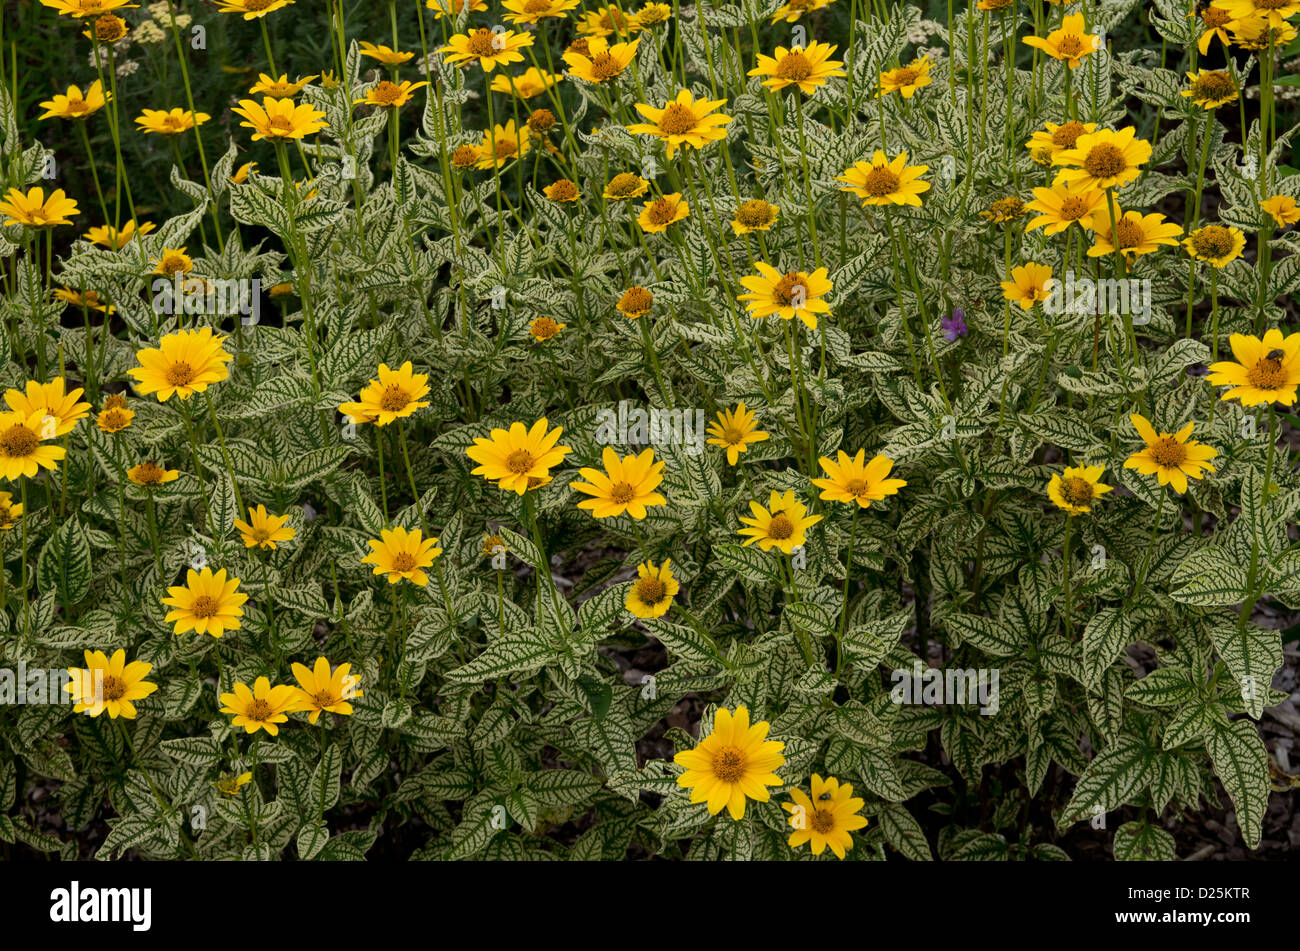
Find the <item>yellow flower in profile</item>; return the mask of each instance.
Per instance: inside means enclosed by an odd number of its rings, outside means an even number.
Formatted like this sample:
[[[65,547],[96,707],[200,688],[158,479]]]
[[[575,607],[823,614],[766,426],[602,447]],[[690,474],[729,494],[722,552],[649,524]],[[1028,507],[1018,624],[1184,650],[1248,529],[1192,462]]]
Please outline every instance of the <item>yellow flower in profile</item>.
[[[486,0],[426,0],[426,7],[434,12],[434,17],[439,20],[446,16],[457,16],[465,9],[467,2],[471,12],[486,12],[488,8]]]
[[[861,508],[868,508],[873,501],[880,501],[896,493],[908,484],[905,480],[888,477],[894,466],[894,461],[882,454],[877,454],[869,461],[865,461],[865,450],[860,448],[852,458],[842,450],[838,450],[836,462],[824,456],[819,459],[819,463],[827,478],[811,478],[811,483],[823,490],[820,496],[821,500],[856,504]]]
[[[548,317],[538,317],[530,321],[529,332],[538,342],[544,342],[557,336],[567,325],[559,323]]]
[[[1104,129],[1079,135],[1073,148],[1060,150],[1052,158],[1053,164],[1067,166],[1058,175],[1058,180],[1082,188],[1109,189],[1124,185],[1138,178],[1141,168],[1151,157],[1153,147],[1145,140],[1135,138],[1136,130],[1132,126],[1116,131]]]
[[[618,201],[627,200],[641,196],[648,190],[649,182],[637,175],[630,173],[619,173],[608,182],[602,195],[605,199]]]
[[[10,492],[0,492],[0,531],[6,531],[12,528],[23,513],[23,504],[15,502]]]
[[[249,521],[234,520],[233,526],[240,534],[247,548],[259,548],[276,550],[278,542],[289,541],[297,535],[293,528],[288,527],[289,515],[271,515],[262,503],[255,507],[249,507]]]
[[[1212,41],[1217,35],[1226,55],[1231,42],[1226,29],[1233,19],[1233,15],[1217,2],[1213,2],[1200,12],[1203,30],[1198,39],[1197,44],[1200,55],[1207,55]]]
[[[292,4],[295,0],[216,0],[219,12],[242,14],[243,19],[248,20],[262,17],[270,13]]]
[[[910,99],[919,89],[932,83],[930,72],[933,62],[928,56],[916,59],[908,65],[884,71],[880,74],[877,98],[896,92],[906,99]]]
[[[661,567],[656,568],[653,562],[644,562],[637,566],[638,580],[630,587],[625,603],[626,609],[636,617],[643,619],[651,619],[660,617],[667,613],[680,587],[670,568],[671,559],[665,559]]]
[[[359,47],[360,54],[373,59],[387,66],[396,66],[404,64],[413,58],[415,53],[399,51],[382,44],[377,45],[366,41],[361,41]]]
[[[320,131],[329,125],[324,120],[325,113],[306,103],[297,104],[290,98],[279,99],[266,97],[260,106],[252,99],[241,99],[238,107],[233,107],[231,111],[245,119],[239,126],[253,129],[252,140],[268,139],[275,141],[302,138]]]
[[[1260,207],[1266,212],[1273,217],[1279,227],[1285,227],[1300,220],[1300,207],[1292,196],[1286,195],[1274,195],[1260,202]]]
[[[636,16],[622,11],[619,7],[613,5],[606,7],[602,7],[595,11],[585,11],[576,31],[581,35],[596,37],[607,37],[611,35],[629,36],[641,30],[642,26]]]
[[[1099,481],[1104,472],[1104,467],[1100,466],[1066,467],[1062,473],[1053,475],[1047,486],[1048,497],[1059,507],[1070,515],[1087,514],[1102,494],[1112,491],[1112,487]]]
[[[66,456],[66,448],[53,445],[42,445],[42,440],[53,438],[56,423],[42,410],[29,414],[10,412],[0,413],[0,478],[15,482],[18,478],[35,476],[40,468],[55,470],[57,462]]]
[[[522,422],[513,422],[509,430],[497,428],[491,430],[490,438],[478,437],[465,453],[479,465],[470,472],[496,482],[500,489],[523,495],[528,490],[550,481],[550,469],[561,464],[571,448],[557,444],[562,432],[562,426],[548,432],[548,419],[542,418],[527,429]]]
[[[558,203],[576,202],[581,196],[575,183],[568,179],[561,179],[543,188],[543,194],[549,199]]]
[[[331,670],[330,662],[323,656],[319,656],[311,669],[300,663],[293,663],[291,668],[298,683],[297,691],[298,711],[310,711],[308,719],[311,724],[316,724],[322,712],[352,715],[353,709],[350,700],[364,696],[363,691],[359,687],[361,676],[350,674],[351,665],[346,662]]]
[[[1025,310],[1031,309],[1036,303],[1048,299],[1050,292],[1049,284],[1052,280],[1052,270],[1050,266],[1029,262],[1024,265],[1012,268],[1011,280],[1000,282],[1005,299],[1017,303]]]
[[[1297,398],[1297,387],[1300,383],[1300,332],[1284,336],[1278,328],[1270,328],[1261,339],[1252,335],[1231,334],[1230,344],[1237,362],[1223,361],[1210,364],[1208,381],[1211,385],[1233,387],[1221,396],[1222,400],[1237,400],[1246,407],[1279,403],[1285,406],[1295,405]]]
[[[578,473],[587,482],[572,482],[569,487],[593,497],[578,503],[578,508],[590,511],[595,518],[614,517],[625,513],[638,520],[646,518],[648,508],[667,504],[666,498],[655,490],[662,481],[663,461],[655,462],[653,448],[648,448],[639,454],[630,454],[621,458],[611,446],[605,445],[602,455],[603,471],[588,467],[581,468]]]
[[[680,193],[672,193],[644,202],[642,211],[636,220],[645,233],[662,233],[672,224],[689,216],[690,210],[689,203],[683,200]]]
[[[1238,89],[1230,73],[1220,70],[1201,70],[1196,73],[1187,73],[1192,88],[1180,91],[1183,97],[1191,98],[1195,105],[1212,111],[1238,98]]]
[[[1045,122],[1044,129],[1034,132],[1025,144],[1032,156],[1039,164],[1050,165],[1057,152],[1074,148],[1079,136],[1096,130],[1096,124],[1071,120],[1061,124]]]
[[[490,88],[493,91],[508,95],[512,95],[525,100],[534,98],[552,87],[561,80],[560,76],[546,72],[535,67],[531,67],[519,76],[510,77],[502,73],[493,78]]]
[[[533,35],[526,33],[517,33],[507,30],[495,31],[485,28],[479,28],[464,34],[453,35],[445,46],[439,48],[438,52],[444,53],[447,63],[470,65],[476,63],[486,72],[490,72],[497,66],[523,61],[524,57],[519,50],[533,45]]]
[[[757,415],[748,409],[742,400],[734,410],[725,409],[718,411],[716,422],[710,423],[706,430],[711,437],[706,444],[722,447],[725,451],[728,464],[734,467],[737,463],[739,454],[747,451],[748,444],[770,439],[770,433],[757,429]]]
[[[261,95],[281,99],[291,98],[300,94],[305,87],[312,81],[317,78],[315,74],[301,78],[296,81],[289,80],[287,74],[281,74],[278,79],[263,73],[259,73],[259,81],[248,90],[253,95]]]
[[[170,277],[176,274],[187,275],[193,270],[193,260],[186,252],[186,246],[174,249],[164,247],[162,257],[152,261],[156,264],[153,274]]]
[[[143,109],[141,115],[134,120],[143,133],[154,133],[168,135],[174,135],[186,132],[206,122],[211,118],[207,113],[193,112],[176,107],[169,110],[161,110]]]
[[[379,426],[388,425],[397,419],[411,416],[418,410],[431,404],[419,399],[430,392],[427,374],[414,374],[412,361],[407,361],[395,372],[384,363],[378,365],[378,379],[372,379],[360,392],[358,401],[341,403],[338,408],[340,413],[351,418],[354,423],[374,423]]]
[[[673,8],[668,4],[656,2],[650,2],[643,5],[635,14],[636,21],[642,29],[650,29],[667,22],[672,16]]]
[[[83,31],[82,35],[91,40],[103,44],[114,43],[123,38],[129,30],[125,20],[110,13],[98,15],[93,24],[93,30]],[[82,2],[91,3],[95,0],[83,0]]]
[[[1013,5],[1014,0],[978,0],[975,7],[983,12],[994,12],[1004,10]]]
[[[756,231],[769,231],[779,216],[779,207],[771,204],[761,199],[752,199],[744,202],[739,205],[731,222],[733,233],[737,235],[747,234]]]
[[[920,180],[920,176],[929,170],[929,166],[907,166],[908,153],[904,150],[892,160],[888,160],[882,150],[876,150],[870,162],[858,162],[835,179],[847,185],[839,190],[849,192],[863,199],[863,206],[909,205],[918,207],[922,204],[920,194],[930,189],[930,183]]]
[[[646,288],[639,286],[634,286],[625,291],[616,305],[616,309],[630,319],[637,319],[650,312],[653,305],[654,295]]]
[[[1217,456],[1217,450],[1189,438],[1195,424],[1190,422],[1176,433],[1157,433],[1148,420],[1139,414],[1131,414],[1129,419],[1146,445],[1143,449],[1130,455],[1124,463],[1124,468],[1131,468],[1144,475],[1156,474],[1159,485],[1171,485],[1178,494],[1186,493],[1188,477],[1202,479],[1205,471],[1212,472],[1216,471],[1209,461]]]
[[[299,710],[300,699],[294,687],[286,685],[271,686],[268,677],[257,677],[251,690],[244,682],[235,682],[232,686],[233,692],[219,694],[220,712],[233,715],[232,727],[243,727],[248,735],[264,729],[271,736],[279,735],[279,725],[288,721],[287,713]]]
[[[1125,257],[1133,257],[1157,251],[1160,246],[1176,246],[1182,229],[1178,224],[1166,222],[1162,214],[1155,213],[1144,215],[1137,211],[1128,211],[1119,215],[1115,227],[1119,240],[1119,246]],[[1105,207],[1093,214],[1092,229],[1095,234],[1094,245],[1088,249],[1088,256],[1099,257],[1113,254],[1115,249],[1110,223],[1110,209]]]
[[[1023,38],[1021,42],[1044,52],[1048,55],[1063,62],[1071,69],[1077,68],[1085,57],[1099,49],[1098,36],[1086,32],[1085,18],[1081,12],[1065,16],[1060,28],[1050,32],[1046,38],[1035,36]]]
[[[94,16],[98,16],[113,10],[123,8],[137,8],[138,4],[130,3],[125,0],[40,0],[43,5],[54,9],[61,15],[69,15],[75,18],[84,18]]]
[[[107,314],[114,313],[115,307],[104,303],[96,291],[90,290],[83,293],[65,287],[53,289],[52,295],[55,299],[60,300],[73,307],[100,311]]]
[[[993,201],[988,208],[980,212],[980,217],[989,222],[998,223],[1009,223],[1018,220],[1026,215],[1028,209],[1024,201],[1019,196],[1011,195]]]
[[[830,4],[834,0],[790,0],[776,10],[770,21],[771,25],[783,20],[788,23],[795,23],[806,13],[810,14]]]
[[[65,94],[56,94],[49,100],[38,104],[45,111],[38,119],[43,120],[51,118],[76,119],[84,119],[98,111],[106,104],[107,99],[103,91],[101,81],[95,80],[84,94],[78,85],[70,85]]]
[[[1066,230],[1072,224],[1078,223],[1083,230],[1092,230],[1092,216],[1098,212],[1105,213],[1107,208],[1105,193],[1092,187],[1075,188],[1064,182],[1059,182],[1049,187],[1033,187],[1034,200],[1025,204],[1026,211],[1036,211],[1040,214],[1026,224],[1026,231],[1031,231],[1043,226],[1046,235],[1054,235]]]
[[[1297,28],[1284,20],[1278,21],[1269,16],[1253,16],[1235,19],[1229,24],[1232,45],[1246,51],[1257,52],[1276,47],[1285,47],[1297,38]]]
[[[785,764],[784,743],[767,739],[771,724],[764,721],[751,725],[749,711],[744,705],[738,705],[734,712],[722,707],[715,714],[712,731],[698,742],[694,749],[677,752],[674,763],[686,769],[676,780],[679,786],[691,789],[690,803],[706,803],[710,815],[716,815],[725,807],[734,820],[743,820],[747,799],[763,802],[769,801],[771,793],[764,787],[781,785],[783,781],[774,772]]]
[[[90,403],[77,401],[84,391],[79,387],[65,393],[65,380],[61,377],[57,377],[45,384],[27,380],[24,391],[11,388],[5,391],[4,400],[11,410],[26,417],[38,414],[43,417],[42,439],[61,437],[72,431],[80,420],[88,417],[91,407]]]
[[[603,37],[593,37],[586,43],[586,51],[566,51],[563,55],[569,74],[590,83],[596,84],[608,82],[618,77],[631,63],[635,57],[640,41],[639,39],[611,44]]]
[[[36,186],[25,193],[12,187],[0,202],[0,212],[4,217],[4,224],[18,223],[34,227],[46,227],[72,224],[71,217],[80,213],[75,200],[68,198],[62,189],[56,189],[46,198],[43,188]]]
[[[766,87],[778,91],[793,85],[806,95],[811,95],[829,79],[846,75],[840,68],[844,63],[829,58],[837,48],[828,44],[813,42],[805,48],[797,47],[788,48],[777,46],[774,56],[770,57],[760,53],[757,57],[757,66],[746,73],[752,77],[761,76],[768,77],[761,83]]]
[[[149,489],[165,483],[176,481],[179,477],[179,470],[170,470],[152,460],[148,460],[126,470],[128,480],[135,484]]]
[[[788,844],[792,849],[810,843],[813,855],[821,855],[828,846],[841,861],[853,847],[851,832],[865,827],[869,820],[858,814],[865,804],[863,799],[853,797],[853,786],[847,783],[840,784],[833,776],[825,779],[814,773],[811,780],[812,799],[800,789],[793,789],[790,794],[794,802],[781,804],[790,815],[789,823],[795,831],[788,837]]]
[[[510,161],[521,158],[528,152],[531,146],[531,128],[525,124],[516,131],[514,119],[507,121],[506,126],[496,125],[491,134],[485,133],[478,150],[477,168],[484,169],[495,167],[500,168]]]
[[[127,407],[127,396],[123,393],[116,393],[109,396],[105,402],[103,408],[96,418],[96,425],[102,431],[109,434],[114,434],[122,431],[130,426],[136,412]]]
[[[1217,268],[1221,268],[1240,256],[1245,246],[1245,237],[1242,231],[1235,227],[1227,227],[1220,225],[1207,225],[1196,230],[1182,242],[1188,253],[1193,258],[1203,260]]]
[[[373,574],[383,574],[391,585],[405,579],[420,587],[428,585],[428,575],[423,569],[431,567],[434,561],[443,551],[438,545],[439,538],[433,537],[425,539],[420,529],[414,529],[408,532],[404,527],[398,526],[392,529],[381,529],[381,539],[373,539],[366,541],[372,552],[361,559],[362,563],[373,565]]]
[[[783,274],[767,263],[756,260],[755,265],[760,274],[740,277],[740,282],[749,292],[736,297],[739,302],[746,302],[749,316],[757,319],[774,314],[786,320],[797,317],[810,329],[816,329],[819,314],[831,317],[830,305],[822,298],[832,290],[833,284],[828,278],[826,268],[819,268],[810,274],[802,271],[790,271]]]
[[[667,158],[671,159],[677,148],[689,147],[700,149],[712,141],[725,140],[727,132],[723,127],[732,121],[732,116],[712,112],[726,103],[726,99],[712,100],[702,99],[696,100],[688,89],[681,89],[674,100],[659,109],[639,102],[634,104],[635,109],[648,121],[627,126],[629,132],[654,136],[665,142]]]
[[[189,568],[185,586],[169,586],[169,596],[161,599],[162,604],[173,608],[165,617],[165,623],[175,622],[175,633],[179,635],[191,630],[199,634],[205,633],[221,638],[226,630],[238,630],[242,625],[243,606],[248,596],[237,591],[241,580],[228,577],[224,568],[214,573],[210,567],[204,567],[200,572]]]
[[[152,222],[144,222],[137,227],[136,223],[133,218],[119,229],[109,225],[99,226],[88,229],[84,237],[90,242],[112,250],[120,250],[134,238],[137,234],[144,235],[154,230],[155,226]]]
[[[404,81],[399,84],[386,80],[381,80],[366,92],[362,98],[354,100],[354,104],[367,104],[382,107],[401,107],[413,98],[414,91],[430,84],[424,81],[413,83],[409,81]]]
[[[579,0],[503,0],[502,7],[509,12],[503,16],[507,21],[518,24],[535,24],[544,18],[565,18],[568,12],[578,6]]]
[[[1218,0],[1234,21],[1240,22],[1263,18],[1270,28],[1279,28],[1289,25],[1285,22],[1300,12],[1300,0]]]
[[[196,393],[204,392],[210,384],[224,380],[228,377],[227,363],[233,358],[223,347],[226,337],[214,335],[211,327],[203,327],[195,330],[181,330],[164,336],[158,348],[146,348],[135,354],[141,366],[128,371],[137,381],[135,390],[144,395],[156,392],[159,402],[165,402],[174,394],[184,400]]]
[[[792,489],[780,494],[773,490],[770,494],[767,509],[752,499],[749,504],[753,517],[740,517],[739,521],[746,526],[737,532],[748,537],[742,546],[757,542],[763,551],[768,551],[775,547],[787,555],[804,544],[808,528],[822,520],[822,515],[807,515],[807,508],[796,498]]]
[[[146,698],[157,690],[157,685],[143,679],[152,671],[153,664],[138,660],[129,664],[125,663],[125,649],[118,649],[109,657],[102,651],[83,650],[85,668],[67,668],[71,681],[63,685],[63,690],[69,694],[74,702],[74,712],[96,717],[106,711],[112,720],[121,717],[132,720],[137,716],[134,701]]]

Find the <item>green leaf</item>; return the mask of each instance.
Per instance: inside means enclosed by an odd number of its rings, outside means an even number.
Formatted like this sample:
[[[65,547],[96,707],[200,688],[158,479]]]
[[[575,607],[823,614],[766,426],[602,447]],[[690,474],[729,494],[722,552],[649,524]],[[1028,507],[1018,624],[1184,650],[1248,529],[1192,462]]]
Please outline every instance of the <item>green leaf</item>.
[[[1262,822],[1269,792],[1268,756],[1255,725],[1247,720],[1230,721],[1216,718],[1206,739],[1206,746],[1215,772],[1229,794],[1237,810],[1237,821],[1247,845],[1252,849],[1258,847],[1261,837]]]
[[[782,556],[778,553],[765,553],[753,548],[749,548],[734,544],[714,545],[713,554],[724,568],[736,572],[744,579],[752,584],[766,587],[783,585],[778,560]]]
[[[1241,603],[1247,598],[1247,572],[1224,550],[1216,545],[1195,551],[1181,562],[1171,577],[1171,596],[1180,603],[1199,606],[1223,606]]]
[[[541,668],[557,654],[550,642],[533,628],[510,632],[494,641],[471,662],[447,672],[446,678],[453,683],[472,684],[512,675],[519,676],[533,673]]]
[[[943,624],[964,641],[988,653],[1000,656],[1012,656],[1022,651],[1022,642],[1008,626],[995,619],[969,614],[953,614],[943,619]]]
[[[1115,660],[1127,645],[1133,642],[1136,636],[1136,623],[1132,616],[1119,607],[1106,607],[1089,621],[1083,633],[1084,673],[1086,686],[1094,687],[1098,685],[1104,672]]]
[[[1116,830],[1113,842],[1114,858],[1119,861],[1172,861],[1176,859],[1175,841],[1172,835],[1165,830],[1148,823],[1128,822]]]
[[[38,560],[36,572],[37,585],[47,593],[54,593],[60,601],[68,605],[76,604],[88,591],[91,578],[91,553],[85,530],[78,519],[74,516],[57,529],[42,548]]]
[[[1121,733],[1109,747],[1094,758],[1078,781],[1071,799],[1058,820],[1058,828],[1063,828],[1073,822],[1109,812],[1122,805],[1148,784],[1153,774],[1154,755],[1141,738]]]
[[[890,803],[883,806],[877,817],[886,841],[905,857],[915,861],[931,861],[933,857],[927,840],[919,824],[903,804],[897,803]]]
[[[1216,650],[1240,685],[1242,699],[1249,714],[1255,719],[1261,719],[1274,674],[1283,662],[1281,635],[1278,631],[1259,628],[1248,622],[1241,631],[1236,624],[1227,623],[1210,626],[1210,636]]]

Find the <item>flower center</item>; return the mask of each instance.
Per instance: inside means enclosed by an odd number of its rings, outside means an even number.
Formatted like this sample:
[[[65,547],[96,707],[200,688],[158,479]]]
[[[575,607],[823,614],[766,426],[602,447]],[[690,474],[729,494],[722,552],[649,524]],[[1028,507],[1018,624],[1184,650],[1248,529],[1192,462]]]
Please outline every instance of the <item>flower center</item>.
[[[1079,55],[1084,49],[1084,44],[1081,37],[1075,34],[1066,34],[1059,40],[1057,45],[1059,52],[1071,57]]]
[[[86,101],[80,98],[69,97],[68,104],[68,111],[75,113],[80,113],[85,111],[88,107]]]
[[[183,127],[182,120],[178,117],[169,115],[163,119],[162,125],[166,128],[171,130],[180,131]]]
[[[1223,26],[1229,22],[1231,17],[1228,12],[1212,6],[1205,8],[1201,15],[1204,23],[1209,29],[1217,29]]]
[[[263,722],[268,721],[273,714],[272,709],[268,701],[261,699],[256,699],[250,703],[243,714],[246,719]]]
[[[496,35],[493,31],[481,27],[469,35],[467,47],[472,54],[479,57],[491,57],[501,51],[500,41],[495,39]]]
[[[1199,230],[1193,235],[1192,244],[1199,256],[1212,259],[1221,258],[1231,253],[1233,245],[1231,232],[1225,226],[1215,225],[1209,225]]]
[[[592,75],[599,81],[608,80],[620,74],[623,68],[613,56],[607,52],[598,53],[591,61],[592,65]]]
[[[313,695],[313,702],[319,707],[324,708],[337,704],[339,699],[328,690],[322,690]]]
[[[506,467],[513,473],[517,475],[521,475],[530,471],[535,464],[535,460],[531,453],[523,449],[519,449],[510,453],[506,459]]]
[[[103,42],[114,42],[125,34],[124,21],[112,14],[104,14],[96,19],[94,28],[97,41]]]
[[[1259,9],[1271,10],[1281,8],[1289,4],[1292,0],[1254,0],[1254,6]]]
[[[641,180],[636,176],[629,173],[620,173],[611,180],[608,187],[610,194],[617,198],[626,198],[636,193],[639,189]]]
[[[479,159],[479,152],[473,145],[462,145],[457,148],[452,156],[452,165],[463,168],[473,164]]]
[[[136,478],[138,482],[144,485],[155,485],[160,484],[164,472],[163,468],[151,461],[148,461],[141,464],[136,470]]]
[[[599,23],[602,28],[616,31],[620,33],[625,31],[627,24],[627,18],[621,11],[616,8],[611,8],[600,18]]]
[[[796,307],[802,307],[808,301],[808,287],[802,274],[795,272],[787,272],[774,287],[772,292],[774,299],[784,305],[789,305],[793,303]]]
[[[550,9],[551,4],[551,0],[527,0],[524,6],[524,11],[528,13],[541,13]]]
[[[655,605],[663,599],[666,593],[666,586],[659,578],[646,578],[639,581],[636,587],[637,599],[647,605]]]
[[[252,12],[260,11],[269,7],[274,0],[245,0],[244,5],[245,9]]]
[[[540,134],[545,132],[554,126],[555,122],[554,114],[548,109],[542,108],[538,108],[528,117],[527,124],[531,129]]]
[[[868,491],[868,485],[865,479],[854,479],[847,482],[844,487],[845,491],[856,498],[860,498],[866,495]]]
[[[122,680],[117,677],[110,675],[105,675],[102,684],[102,699],[111,701],[120,700],[126,692],[126,686]]]
[[[1083,163],[1084,169],[1091,175],[1100,179],[1115,177],[1127,167],[1127,163],[1120,149],[1111,143],[1103,143],[1093,147],[1089,152]]]
[[[725,783],[736,783],[745,773],[745,760],[743,752],[735,746],[726,746],[719,749],[713,758],[712,771],[718,780]]]
[[[12,427],[0,436],[0,447],[6,456],[13,458],[31,456],[36,450],[40,441],[37,434],[23,425],[19,424]]]
[[[697,118],[691,109],[679,103],[673,102],[667,106],[659,122],[659,128],[665,135],[681,135],[687,133],[693,129],[697,122]]]
[[[161,270],[168,274],[172,274],[178,271],[187,271],[187,263],[184,257],[175,253],[165,253],[161,262]],[[271,125],[275,127],[277,121],[288,122],[281,117],[272,120]],[[283,128],[288,128],[286,124]]]
[[[901,67],[894,71],[893,78],[895,85],[904,86],[911,85],[917,77],[919,71],[912,67]]]
[[[769,223],[772,219],[772,206],[761,200],[751,200],[743,203],[737,208],[736,219],[741,225],[751,228],[760,227]]]
[[[394,413],[402,410],[410,403],[410,395],[402,388],[395,384],[387,387],[382,394],[380,401],[381,410]]]
[[[275,132],[282,134],[286,134],[293,131],[293,124],[292,119],[288,116],[282,114],[271,117],[269,123],[269,128]]]
[[[177,361],[168,366],[165,376],[168,384],[174,387],[182,387],[191,383],[194,379],[196,374],[191,365],[185,361]]]
[[[1078,137],[1084,130],[1083,124],[1078,121],[1070,121],[1058,127],[1052,134],[1052,143],[1061,148],[1073,148]]]
[[[216,599],[208,595],[200,595],[194,601],[190,612],[197,618],[208,618],[217,614],[219,609],[219,604]]]
[[[1136,247],[1141,245],[1146,237],[1140,224],[1133,219],[1125,217],[1118,222],[1116,228],[1119,239],[1119,248],[1126,249]]]
[[[625,481],[621,482],[613,483],[610,488],[610,499],[614,502],[621,505],[625,505],[632,501],[636,494],[634,487]]]
[[[835,820],[834,813],[829,810],[816,810],[811,818],[810,823],[812,830],[824,835],[833,830],[835,826]]]
[[[653,294],[642,287],[634,287],[625,292],[620,302],[622,311],[633,315],[637,315],[647,312],[653,304]]]
[[[554,336],[558,330],[556,323],[549,318],[542,317],[536,320],[532,328],[534,336],[541,339],[548,339]]]
[[[401,87],[391,81],[385,80],[379,83],[371,92],[372,98],[384,103],[392,103],[401,97],[402,93]]]
[[[1207,73],[1201,76],[1193,85],[1194,99],[1214,101],[1232,97],[1235,92],[1235,87],[1230,78],[1225,73],[1216,71]]]
[[[393,556],[391,570],[400,573],[409,572],[415,568],[415,558],[410,552],[400,552]]]
[[[768,536],[773,539],[778,540],[785,540],[791,538],[794,532],[794,526],[789,516],[784,513],[780,513],[773,517],[768,527]]]
[[[1185,445],[1177,441],[1171,436],[1162,436],[1150,448],[1151,456],[1156,463],[1163,468],[1177,468],[1186,460],[1187,452]]]
[[[778,65],[776,74],[778,78],[789,80],[797,82],[807,79],[813,68],[811,63],[801,50],[793,50],[784,57]]]
[[[738,426],[733,424],[722,429],[721,440],[729,445],[742,445],[745,441],[747,432]]]
[[[513,139],[506,137],[495,139],[494,146],[494,154],[496,158],[500,160],[510,158],[516,155],[518,147],[518,143]]]
[[[882,197],[896,192],[901,184],[898,176],[889,168],[885,166],[874,166],[865,178],[864,189],[873,197]]]
[[[665,225],[672,222],[676,214],[677,206],[676,202],[670,202],[663,198],[659,198],[650,207],[647,214],[650,221],[657,225]]]
[[[1061,491],[1066,501],[1076,506],[1082,506],[1092,501],[1094,496],[1093,485],[1081,477],[1074,476],[1063,480]]]
[[[1077,220],[1083,217],[1087,213],[1088,207],[1086,203],[1081,198],[1071,195],[1063,199],[1061,204],[1060,217],[1065,220]]]
[[[124,410],[115,408],[105,411],[100,418],[100,423],[103,428],[109,431],[117,431],[123,429],[128,425],[130,421]]]
[[[1248,371],[1247,377],[1252,384],[1259,389],[1272,390],[1284,388],[1288,382],[1286,373],[1283,368],[1280,360],[1276,358],[1266,357],[1259,360],[1255,366]]]

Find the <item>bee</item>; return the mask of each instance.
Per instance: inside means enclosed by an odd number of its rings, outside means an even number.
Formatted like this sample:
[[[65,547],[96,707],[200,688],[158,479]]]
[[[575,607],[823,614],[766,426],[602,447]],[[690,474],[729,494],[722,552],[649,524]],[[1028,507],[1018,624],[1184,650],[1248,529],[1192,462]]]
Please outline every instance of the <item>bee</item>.
[[[1211,4],[1213,0],[1196,0],[1192,16],[1201,16],[1204,12]]]
[[[819,801],[829,801],[833,800],[833,794],[829,791],[824,791],[818,798]]]
[[[1279,361],[1285,356],[1284,350],[1276,348],[1269,351],[1266,356],[1266,359],[1270,360]]]

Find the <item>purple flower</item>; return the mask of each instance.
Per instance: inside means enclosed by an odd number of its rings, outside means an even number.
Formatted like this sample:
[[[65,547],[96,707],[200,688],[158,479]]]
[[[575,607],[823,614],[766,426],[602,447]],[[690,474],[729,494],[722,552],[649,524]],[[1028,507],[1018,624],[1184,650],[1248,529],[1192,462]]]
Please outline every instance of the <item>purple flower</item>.
[[[968,329],[964,319],[964,311],[960,308],[954,308],[952,316],[941,320],[944,338],[949,342],[953,342],[959,337],[966,337]]]

